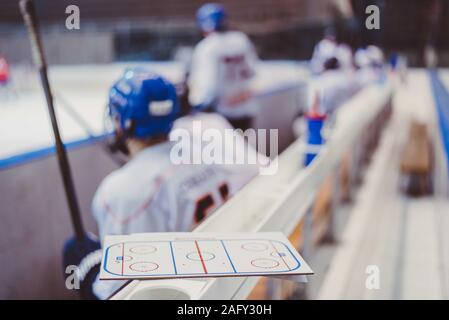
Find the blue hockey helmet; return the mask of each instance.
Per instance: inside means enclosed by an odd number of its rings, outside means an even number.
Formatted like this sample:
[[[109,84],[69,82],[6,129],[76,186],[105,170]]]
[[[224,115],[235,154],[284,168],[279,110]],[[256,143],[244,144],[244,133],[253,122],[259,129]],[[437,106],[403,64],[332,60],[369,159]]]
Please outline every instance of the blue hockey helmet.
[[[199,8],[196,15],[197,21],[199,26],[203,32],[210,32],[225,29],[227,22],[227,13],[225,9],[222,5],[214,3],[205,4]]]
[[[133,68],[125,71],[121,78],[111,87],[109,94],[109,116],[113,119],[117,121],[121,129],[129,136],[140,138],[149,138],[163,134],[168,134],[172,127],[173,123],[180,114],[180,109],[174,85],[162,77],[144,68]]]

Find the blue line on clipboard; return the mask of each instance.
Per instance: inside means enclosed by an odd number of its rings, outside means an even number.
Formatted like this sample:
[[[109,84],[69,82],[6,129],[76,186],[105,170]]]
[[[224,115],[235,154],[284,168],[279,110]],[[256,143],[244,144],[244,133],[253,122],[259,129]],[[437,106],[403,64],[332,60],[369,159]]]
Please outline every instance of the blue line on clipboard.
[[[258,272],[237,272],[234,266],[226,248],[223,240],[215,240],[200,240],[203,241],[220,241],[230,262],[234,272],[239,274],[243,276],[247,275],[251,275],[258,274]],[[293,271],[300,268],[302,263],[298,260],[295,256],[289,247],[285,243],[275,240],[271,240],[274,242],[280,243],[286,248],[293,258],[297,263],[297,265],[289,270],[282,271],[278,271],[279,273]],[[118,276],[134,276],[132,275],[125,275],[117,274],[112,272],[107,269],[107,261],[110,248],[119,244],[114,244],[107,247],[105,252],[105,256],[103,268],[104,271],[110,274]],[[169,276],[173,274],[157,274],[155,275],[142,275],[142,277],[147,278],[166,276]],[[152,243],[156,242],[158,243],[166,241],[127,241],[134,243]],[[183,273],[179,274],[178,275],[185,276],[197,276],[203,273]],[[227,241],[246,240],[267,240],[265,239],[259,239],[227,239]],[[215,274],[223,275],[224,274],[231,274],[232,272],[223,273],[222,271],[218,273],[208,273],[208,277]],[[192,240],[174,240],[177,242],[183,242],[190,241]],[[174,263],[174,255],[172,250],[172,257]],[[171,241],[169,241],[171,246]]]
[[[234,273],[238,273],[237,272],[230,257],[228,252],[224,244],[223,240],[220,240],[221,243],[226,254],[231,265],[233,269]]]
[[[175,259],[173,250],[172,241],[169,241],[171,252],[173,265],[174,267],[175,274],[179,274],[177,272],[177,269]]]

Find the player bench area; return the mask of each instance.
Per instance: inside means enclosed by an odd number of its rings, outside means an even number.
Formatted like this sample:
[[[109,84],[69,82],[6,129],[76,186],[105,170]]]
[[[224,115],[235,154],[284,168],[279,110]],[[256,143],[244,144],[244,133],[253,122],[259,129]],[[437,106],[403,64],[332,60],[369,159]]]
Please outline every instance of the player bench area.
[[[13,296],[23,298],[39,297],[50,298],[73,298],[76,294],[65,289],[62,273],[57,272],[51,279],[45,276],[46,265],[60,269],[61,253],[60,246],[71,232],[69,219],[65,213],[68,207],[64,201],[64,191],[59,186],[58,166],[45,105],[45,100],[38,85],[31,80],[29,86],[22,87],[19,100],[8,100],[6,105],[1,105],[1,131],[0,143],[4,146],[0,153],[0,186],[2,190],[2,219],[6,230],[1,236],[3,243],[16,243],[0,253],[0,259],[12,263],[5,265],[5,271],[0,277],[5,286],[0,296],[8,296],[7,288],[14,288]],[[67,147],[84,223],[88,231],[96,233],[97,229],[90,211],[92,199],[97,187],[105,176],[118,167],[104,147],[102,140],[104,111],[110,82],[123,71],[127,64],[87,66],[57,66],[50,70],[50,77],[54,90],[57,114],[64,141]],[[295,62],[270,62],[262,63],[256,98],[260,100],[265,111],[255,123],[261,127],[274,128],[281,122],[293,120],[293,112],[301,108],[307,75],[303,66]],[[181,75],[179,63],[148,63],[148,65],[175,82]],[[28,256],[16,257],[16,250],[31,251],[36,255],[32,262],[37,273],[27,273]],[[91,129],[94,139],[61,102],[65,101]],[[287,124],[281,127],[286,130],[278,135],[285,145],[291,144],[292,136]],[[286,113],[279,113],[279,106],[291,107]],[[29,230],[45,230],[45,233],[29,233]],[[276,117],[271,117],[270,112],[277,112]]]
[[[339,112],[332,136],[313,163],[308,167],[301,170],[301,165],[305,150],[303,141],[297,140],[278,157],[278,172],[272,176],[259,176],[252,181],[197,228],[194,232],[246,232],[279,231],[290,236],[306,260],[312,253],[314,247],[312,230],[314,224],[313,207],[319,188],[329,176],[334,176],[340,168],[342,158],[350,152],[354,162],[362,161],[360,156],[374,139],[373,136],[381,134],[375,130],[367,131],[368,126],[381,130],[380,120],[388,116],[390,107],[390,100],[393,88],[390,83],[383,85],[374,85],[361,91],[343,106]],[[171,298],[187,296],[192,299],[243,299],[248,298],[260,279],[256,277],[246,278],[214,279],[182,279],[143,281],[134,280],[117,293],[112,299],[132,299],[137,297],[151,299],[165,298],[168,290]],[[279,282],[274,282],[272,298],[280,298]]]
[[[401,189],[401,179],[404,172],[426,172],[431,168],[440,173],[447,186],[447,172],[442,167],[447,161],[444,151],[432,94],[427,70],[410,70],[408,83],[398,88],[393,99],[394,115],[382,138],[378,149],[374,155],[372,164],[366,172],[365,182],[356,196],[355,202],[350,214],[350,218],[338,240],[340,244],[330,264],[329,270],[317,297],[323,299],[448,299],[448,237],[446,232],[449,222],[446,214],[449,203],[447,193],[442,192],[414,198],[405,195]],[[435,161],[425,154],[417,154],[427,152],[431,141],[434,149]]]
[[[410,126],[408,136],[403,151],[400,164],[402,177],[402,189],[409,194],[416,195],[425,195],[430,193],[432,188],[431,174],[432,166],[432,150],[427,128],[428,127],[424,124],[416,122],[412,122]]]

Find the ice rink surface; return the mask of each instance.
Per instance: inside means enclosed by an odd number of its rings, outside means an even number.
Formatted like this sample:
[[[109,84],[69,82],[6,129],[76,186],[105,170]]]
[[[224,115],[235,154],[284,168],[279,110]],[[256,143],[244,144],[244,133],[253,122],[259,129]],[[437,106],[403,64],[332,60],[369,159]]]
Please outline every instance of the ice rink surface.
[[[126,68],[134,66],[144,66],[164,76],[176,84],[183,81],[184,70],[182,64],[175,62],[163,62],[159,63],[146,63],[95,65],[56,66],[49,68],[49,76],[52,87],[57,114],[63,140],[68,143],[104,134],[103,118],[108,97],[108,91],[112,84],[122,73]],[[28,74],[23,75],[23,70],[17,70],[18,77],[14,80],[15,70],[13,66],[12,73],[12,93],[5,99],[0,99],[0,160],[22,153],[50,147],[53,142],[51,127],[46,107],[45,98],[37,76],[31,69],[24,71]],[[303,82],[307,79],[308,72],[302,63],[283,61],[260,62],[254,84],[254,91],[260,94]]]

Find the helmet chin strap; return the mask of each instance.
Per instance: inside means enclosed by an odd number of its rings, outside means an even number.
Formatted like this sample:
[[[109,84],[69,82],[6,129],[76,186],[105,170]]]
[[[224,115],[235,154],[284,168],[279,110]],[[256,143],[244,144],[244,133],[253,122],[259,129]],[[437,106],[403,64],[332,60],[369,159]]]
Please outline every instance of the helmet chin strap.
[[[119,131],[117,130],[114,131],[114,136],[113,140],[109,143],[109,148],[112,153],[119,152],[123,153],[124,155],[128,156],[130,155],[130,151],[126,143],[127,139],[132,136],[133,133],[135,129],[135,124],[133,120],[130,125],[127,129]]]
[[[108,145],[110,152],[114,153],[119,152],[120,152],[128,156],[130,152],[126,144],[126,135],[122,133],[118,133],[117,130],[114,134],[114,138],[113,139]]]

